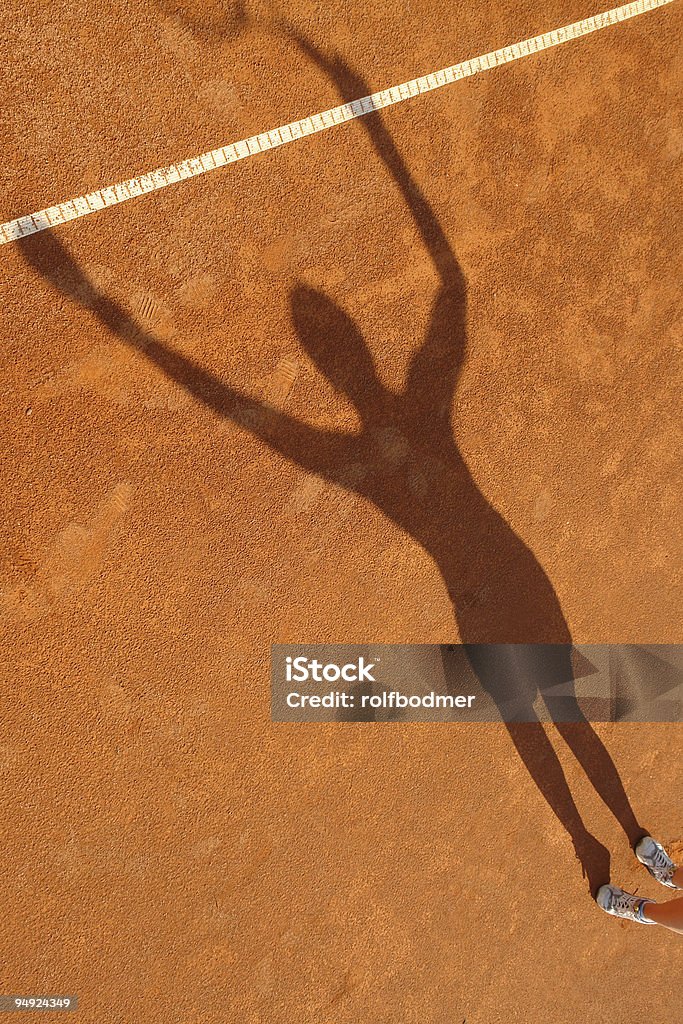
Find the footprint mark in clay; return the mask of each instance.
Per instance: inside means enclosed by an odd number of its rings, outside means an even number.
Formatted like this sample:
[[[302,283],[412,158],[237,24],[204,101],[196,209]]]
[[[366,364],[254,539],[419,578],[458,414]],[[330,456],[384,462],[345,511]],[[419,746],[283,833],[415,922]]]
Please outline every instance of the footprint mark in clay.
[[[296,358],[292,356],[285,356],[278,364],[268,384],[264,400],[272,408],[281,410],[285,405],[291,392],[297,376],[299,367]]]
[[[287,511],[289,515],[297,516],[315,504],[321,496],[327,489],[326,481],[312,474],[307,476],[301,484],[294,490],[287,507]]]
[[[294,356],[286,356],[278,363],[274,372],[267,377],[261,379],[261,406],[253,408],[244,408],[236,418],[241,424],[249,429],[263,428],[270,422],[274,422],[276,413],[284,408],[291,392],[299,370],[299,364]]]
[[[195,276],[186,281],[178,290],[178,297],[181,303],[192,308],[201,309],[207,308],[211,303],[211,299],[215,291],[216,287],[214,279],[210,273],[204,273]]]
[[[71,522],[59,534],[56,540],[53,553],[48,565],[51,588],[56,595],[66,594],[82,587],[99,571],[115,538],[118,526],[129,508],[132,489],[128,483],[118,483],[86,524]]]
[[[160,338],[168,340],[175,335],[175,326],[171,312],[164,306],[150,293],[140,293],[135,298],[133,304],[133,311],[136,318],[142,328],[153,333]]]

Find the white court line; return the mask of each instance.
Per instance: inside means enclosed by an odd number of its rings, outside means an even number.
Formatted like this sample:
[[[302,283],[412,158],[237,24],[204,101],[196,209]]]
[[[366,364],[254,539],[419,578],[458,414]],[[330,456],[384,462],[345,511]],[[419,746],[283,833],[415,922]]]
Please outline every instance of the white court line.
[[[666,5],[674,0],[637,0],[603,13],[499,49],[322,112],[194,157],[19,218],[0,225],[0,245],[13,241],[198,175],[321,131],[452,83],[459,80],[578,38]]]

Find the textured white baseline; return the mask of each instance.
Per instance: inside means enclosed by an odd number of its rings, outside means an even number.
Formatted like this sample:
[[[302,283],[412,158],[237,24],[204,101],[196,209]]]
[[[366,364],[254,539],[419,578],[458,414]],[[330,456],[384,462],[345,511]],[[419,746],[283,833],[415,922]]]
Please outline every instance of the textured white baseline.
[[[636,0],[631,3],[473,58],[367,96],[169,166],[10,221],[0,225],[0,244],[4,244],[145,194],[313,134],[452,83],[458,80],[581,37],[669,4],[674,0]]]

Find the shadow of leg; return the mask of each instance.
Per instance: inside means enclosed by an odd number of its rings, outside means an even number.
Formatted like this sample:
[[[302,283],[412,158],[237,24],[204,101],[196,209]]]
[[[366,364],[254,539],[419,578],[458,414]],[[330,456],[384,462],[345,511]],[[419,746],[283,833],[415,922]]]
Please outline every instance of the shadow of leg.
[[[605,804],[621,825],[632,847],[648,832],[638,822],[613,760],[589,721],[584,718],[578,721],[556,721],[556,727],[574,755],[581,765],[594,788]]]
[[[606,848],[586,829],[575,803],[558,757],[540,721],[506,722],[507,728],[513,743],[526,768],[546,801],[571,838],[576,854],[582,866],[583,875],[587,878],[592,895],[596,893],[599,886],[609,881],[610,855]]]
[[[531,777],[551,809],[569,835],[593,896],[601,884],[609,881],[610,856],[608,852],[586,828],[574,800],[559,759],[533,706],[538,694],[548,687],[572,688],[571,646],[566,644],[464,644],[464,653],[485,691],[491,695],[505,723],[515,748]],[[568,709],[566,693],[562,692],[561,709],[571,717],[580,712],[575,698]]]

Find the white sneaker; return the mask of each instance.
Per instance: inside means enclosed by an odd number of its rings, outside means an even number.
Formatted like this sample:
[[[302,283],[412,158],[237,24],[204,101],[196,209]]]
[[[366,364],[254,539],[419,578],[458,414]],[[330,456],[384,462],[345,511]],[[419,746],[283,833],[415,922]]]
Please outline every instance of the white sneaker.
[[[656,924],[642,916],[644,906],[655,901],[635,896],[611,884],[606,884],[600,887],[596,896],[596,901],[601,908],[611,915],[646,924]]]
[[[664,849],[662,845],[650,836],[646,836],[639,841],[635,848],[636,857],[647,869],[652,876],[661,884],[669,888],[676,889],[680,888],[673,881],[673,876],[676,871],[677,867]]]

